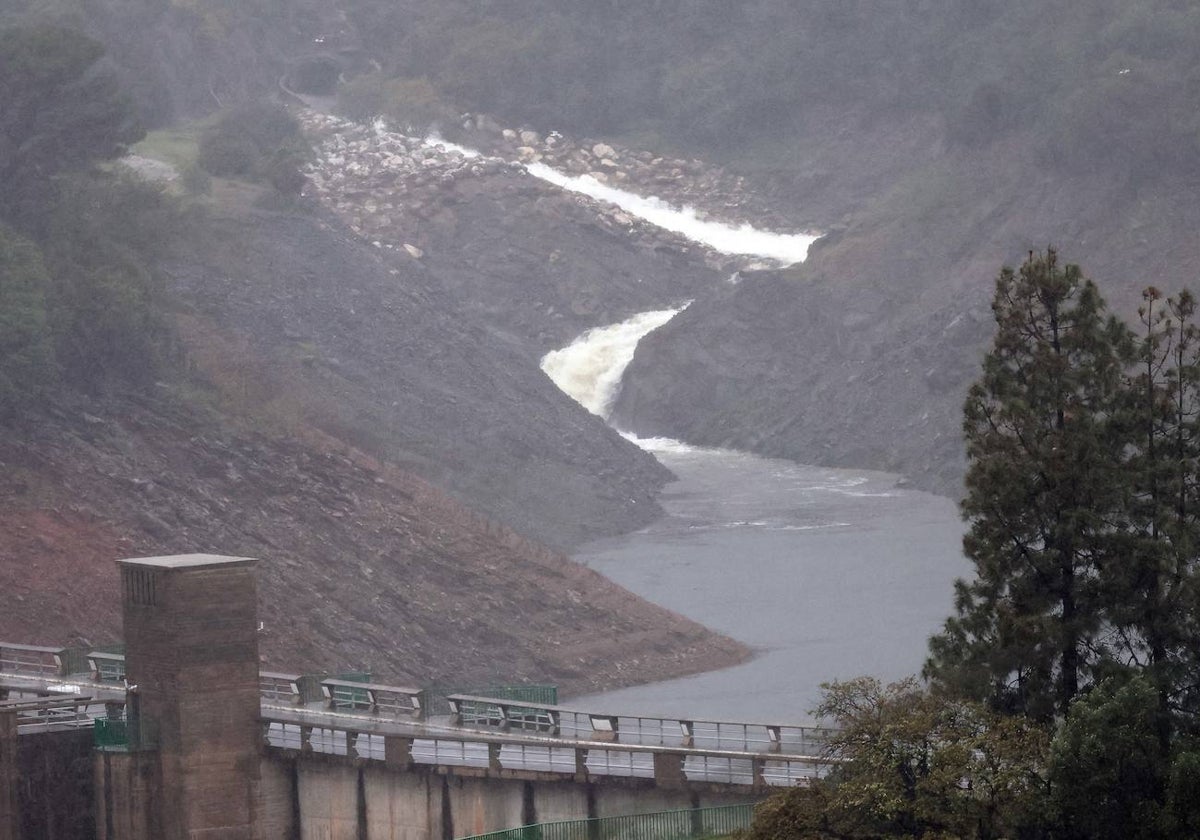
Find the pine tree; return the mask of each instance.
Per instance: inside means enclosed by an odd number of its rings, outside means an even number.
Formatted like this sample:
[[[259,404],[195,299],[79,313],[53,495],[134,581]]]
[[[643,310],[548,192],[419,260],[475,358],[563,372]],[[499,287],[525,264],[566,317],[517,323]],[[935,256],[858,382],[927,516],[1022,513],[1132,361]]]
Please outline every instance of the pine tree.
[[[1045,718],[1064,713],[1105,656],[1100,577],[1112,548],[1113,520],[1121,506],[1121,463],[1128,431],[1114,416],[1124,377],[1120,350],[1128,340],[1128,330],[1108,315],[1098,289],[1073,265],[1060,266],[1053,250],[1030,257],[1017,273],[1005,267],[997,279],[993,309],[998,329],[981,378],[971,389],[963,413],[969,465],[962,511],[969,524],[963,548],[976,567],[976,579],[956,583],[956,613],[932,641],[926,676],[1003,710]]]
[[[1169,748],[1172,714],[1184,708],[1196,710],[1195,670],[1200,644],[1196,623],[1197,552],[1200,548],[1200,488],[1196,468],[1200,455],[1200,330],[1194,322],[1196,301],[1188,291],[1167,300],[1153,287],[1145,289],[1139,313],[1141,333],[1126,353],[1131,371],[1122,406],[1132,442],[1124,469],[1126,531],[1104,572],[1107,610],[1120,665],[1145,669],[1158,694],[1158,734],[1163,752]]]

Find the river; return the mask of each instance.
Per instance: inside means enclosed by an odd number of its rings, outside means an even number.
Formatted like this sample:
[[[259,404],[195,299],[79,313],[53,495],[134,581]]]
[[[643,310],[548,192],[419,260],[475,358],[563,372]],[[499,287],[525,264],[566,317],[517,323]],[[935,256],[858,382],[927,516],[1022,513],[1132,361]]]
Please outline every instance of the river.
[[[928,640],[952,609],[952,580],[970,571],[960,549],[962,525],[950,499],[899,487],[897,475],[812,467],[730,451],[692,448],[673,440],[637,440],[678,476],[661,497],[667,515],[638,533],[583,546],[574,557],[638,594],[750,645],[758,655],[739,667],[577,699],[571,705],[636,714],[804,723],[818,700],[821,682],[869,674],[891,681],[920,671]],[[815,233],[780,234],[698,218],[697,211],[602,184],[587,176],[569,176],[541,164],[527,164],[529,174],[566,190],[620,206],[624,211],[725,254],[786,265],[804,261]],[[588,331],[567,347],[545,355],[541,367],[556,384],[592,412],[606,418],[641,337],[668,322],[680,309],[661,309]],[[431,137],[425,143],[471,157],[478,152]],[[613,639],[615,656],[622,640]]]
[[[664,518],[632,535],[585,545],[574,557],[639,595],[746,643],[759,653],[753,660],[736,668],[581,699],[589,707],[632,713],[801,722],[817,702],[820,682],[871,674],[891,681],[920,670],[927,640],[951,611],[953,579],[970,571],[960,548],[962,525],[950,499],[899,487],[897,475],[813,467],[733,451],[695,448],[668,439],[632,440],[650,451],[679,477],[663,493]],[[562,389],[595,414],[606,417],[640,338],[672,319],[677,310],[641,313],[623,322],[588,331],[569,346],[544,356],[541,367]]]
[[[928,640],[952,609],[952,581],[970,571],[960,549],[962,526],[953,503],[945,498],[899,487],[897,475],[810,467],[731,451],[691,448],[673,440],[637,440],[678,476],[661,497],[666,517],[635,534],[584,546],[574,557],[638,594],[750,645],[758,654],[740,667],[576,699],[590,708],[640,714],[803,722],[819,699],[821,682],[870,674],[891,681],[920,671]],[[640,338],[669,321],[680,310],[658,310],[586,332],[569,346],[545,355],[541,367],[556,384],[592,412],[606,418]],[[771,243],[772,234],[746,231],[728,250],[785,262],[802,258],[807,246],[793,235]]]
[[[892,680],[920,671],[927,639],[951,611],[953,579],[970,571],[960,549],[962,528],[954,504],[946,498],[897,487],[895,475],[811,467],[734,452],[694,449],[661,442],[647,446],[680,478],[663,493],[664,518],[635,534],[586,545],[574,557],[634,592],[751,645],[758,654],[750,661],[734,668],[582,698],[571,702],[599,710],[802,723],[818,700],[820,682],[869,674]]]

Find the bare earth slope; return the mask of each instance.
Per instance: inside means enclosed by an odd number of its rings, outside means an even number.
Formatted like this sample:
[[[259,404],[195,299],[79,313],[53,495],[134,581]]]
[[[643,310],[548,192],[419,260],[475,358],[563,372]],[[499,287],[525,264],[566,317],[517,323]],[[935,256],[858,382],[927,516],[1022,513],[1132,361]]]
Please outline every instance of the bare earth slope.
[[[1171,293],[1195,281],[1200,262],[1199,215],[1194,182],[1166,178],[1139,183],[1098,173],[1048,177],[1029,150],[1011,144],[980,152],[948,154],[936,163],[914,161],[908,174],[878,172],[874,197],[813,193],[830,211],[860,202],[813,247],[808,263],[794,270],[744,275],[742,284],[700,297],[689,309],[640,344],[613,414],[619,424],[634,431],[675,436],[694,443],[741,448],[807,463],[875,468],[903,473],[924,488],[957,496],[962,478],[961,406],[994,331],[989,304],[1000,265],[1017,265],[1029,250],[1055,246],[1066,261],[1077,262],[1096,280],[1116,315],[1134,320],[1140,291],[1151,284]],[[878,157],[891,156],[888,133],[875,126]],[[860,137],[859,151],[872,144]]]
[[[288,417],[318,426],[383,459],[405,466],[528,536],[559,547],[640,527],[660,514],[654,496],[670,474],[649,455],[633,446],[563,394],[542,374],[527,347],[481,324],[443,290],[441,278],[405,252],[374,248],[319,211],[313,214],[245,211],[221,222],[211,245],[169,266],[178,295],[190,306],[194,318],[230,334],[241,352],[258,356],[273,378],[269,393],[258,383],[251,389],[261,401],[274,401]],[[201,362],[217,348],[229,351],[230,341],[205,341]],[[229,370],[236,363],[209,360]]]
[[[313,430],[281,438],[229,427],[178,403],[169,394],[160,399],[119,397],[60,405],[21,428],[0,429],[0,589],[6,593],[0,616],[0,638],[35,643],[106,643],[120,636],[115,558],[196,551],[259,556],[263,666],[278,669],[369,669],[383,679],[469,683],[496,679],[551,681],[569,690],[594,689],[728,665],[747,654],[743,647],[638,598],[586,569],[473,513],[420,480]]]

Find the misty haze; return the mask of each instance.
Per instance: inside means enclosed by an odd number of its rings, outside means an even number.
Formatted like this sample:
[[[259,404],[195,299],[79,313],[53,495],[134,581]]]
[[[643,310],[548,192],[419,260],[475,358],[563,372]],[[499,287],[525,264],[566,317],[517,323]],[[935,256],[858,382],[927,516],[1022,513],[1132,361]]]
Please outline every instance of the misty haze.
[[[979,3],[962,0],[652,0],[648,3],[433,0],[0,0],[0,840],[190,837],[540,837],[1200,837],[1200,333],[1190,292],[1200,257],[1200,9],[1169,0]]]

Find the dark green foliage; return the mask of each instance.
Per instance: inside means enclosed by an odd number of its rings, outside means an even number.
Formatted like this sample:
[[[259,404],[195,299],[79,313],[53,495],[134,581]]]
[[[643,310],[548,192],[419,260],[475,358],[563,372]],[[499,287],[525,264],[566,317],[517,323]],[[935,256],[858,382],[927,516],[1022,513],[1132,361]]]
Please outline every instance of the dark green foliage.
[[[610,2],[567,4],[538,0],[399,4],[385,0],[351,0],[348,10],[372,50],[393,76],[427,76],[444,97],[464,108],[480,109],[578,133],[659,130],[677,144],[699,144],[711,151],[731,152],[747,141],[784,148],[814,105],[859,108],[863,114],[903,111],[941,118],[953,143],[971,147],[984,146],[1017,129],[1033,141],[1046,164],[1078,173],[1102,168],[1119,177],[1161,177],[1200,171],[1200,85],[1196,84],[1200,14],[1193,5],[1168,0],[980,3],[973,0],[858,2],[851,0],[748,0],[738,3],[674,0],[629,4]]]
[[[1125,352],[1131,373],[1118,405],[1119,417],[1129,431],[1122,483],[1126,496],[1120,530],[1114,536],[1114,560],[1104,570],[1105,598],[1110,623],[1120,632],[1114,634],[1114,656],[1121,662],[1141,665],[1158,691],[1159,739],[1164,753],[1168,748],[1173,716],[1199,708],[1196,685],[1200,629],[1197,625],[1197,553],[1200,549],[1200,493],[1194,469],[1200,452],[1200,368],[1197,364],[1200,332],[1194,322],[1196,303],[1188,291],[1166,300],[1156,288],[1144,291],[1140,311],[1140,334]]]
[[[964,512],[970,524],[963,546],[976,565],[976,580],[957,583],[956,614],[933,641],[926,673],[944,693],[987,700],[994,708],[1058,724],[1049,762],[1050,799],[1042,826],[1055,838],[1195,837],[1200,826],[1200,764],[1194,743],[1200,708],[1200,473],[1200,328],[1195,324],[1196,302],[1188,291],[1169,299],[1152,287],[1144,292],[1137,334],[1103,316],[1103,301],[1073,265],[1061,269],[1052,253],[1031,258],[1018,273],[1001,272],[994,307],[999,329],[979,382],[972,388],[964,412],[969,464]]]
[[[1157,725],[1157,689],[1149,679],[1131,675],[1104,680],[1074,701],[1064,722],[1042,725],[1021,716],[1004,716],[977,704],[922,690],[912,680],[884,686],[870,677],[824,686],[824,700],[816,712],[839,729],[824,757],[834,763],[828,775],[806,787],[781,792],[759,807],[745,840],[876,840],[886,838],[941,840],[997,840],[1004,837],[1031,840],[1127,840],[1196,837],[1200,819],[1200,755],[1185,743],[1168,755],[1159,748]]]
[[[1100,677],[1140,672],[1156,690],[1153,717],[1159,752],[1164,758],[1172,748],[1173,733],[1194,731],[1200,704],[1200,477],[1200,330],[1194,322],[1196,304],[1189,292],[1167,300],[1155,289],[1145,290],[1138,335],[1104,315],[1104,302],[1074,266],[1060,267],[1052,252],[1026,261],[1019,273],[1002,271],[993,306],[999,328],[981,379],[972,387],[963,413],[969,465],[963,511],[970,526],[963,547],[976,566],[976,579],[956,583],[956,614],[933,640],[925,674],[950,691],[989,702],[996,708],[1046,719],[1066,716],[1075,697]]]
[[[993,308],[999,329],[992,350],[985,359],[983,378],[972,387],[963,413],[969,465],[963,511],[970,524],[963,548],[976,567],[976,580],[956,584],[956,616],[948,621],[944,633],[932,640],[927,673],[1001,709],[1045,718],[1065,712],[1097,664],[1102,648],[1099,574],[1111,549],[1112,516],[1122,505],[1121,455],[1126,444],[1121,425],[1112,419],[1124,372],[1119,351],[1128,337],[1124,327],[1106,315],[1099,293],[1074,265],[1060,266],[1053,252],[1027,260],[1017,274],[1006,268],[999,277]]]
[[[1021,718],[1004,718],[979,705],[935,696],[907,681],[885,687],[872,678],[825,685],[824,700],[816,712],[840,728],[826,756],[836,762],[827,778],[806,788],[783,793],[758,809],[749,837],[755,840],[842,838],[849,840],[890,837],[921,838],[963,838],[1036,837],[1047,821],[1048,786],[1044,775],[1049,739],[1043,730]]]
[[[81,168],[92,161],[113,158],[142,135],[129,100],[119,91],[114,75],[102,63],[102,45],[74,30],[53,26],[31,26],[0,29],[0,183],[4,184],[0,202],[10,213],[37,202],[39,192],[47,189],[47,180],[57,172]]]
[[[311,151],[301,133],[298,122],[280,105],[255,101],[223,113],[214,125],[203,134],[200,141],[198,164],[214,176],[266,182],[285,193],[298,193],[305,183],[301,170]]]
[[[454,111],[444,104],[431,83],[425,78],[388,78],[378,72],[357,77],[341,88],[338,98],[338,107],[341,112],[353,119],[366,122],[378,117],[384,117],[419,132],[450,120],[455,116]]]
[[[1158,742],[1156,690],[1152,683],[1138,676],[1127,681],[1107,680],[1072,705],[1070,714],[1054,741],[1049,765],[1058,835],[1069,840],[1150,840],[1165,836],[1163,821],[1169,763]]]
[[[93,390],[117,381],[142,385],[151,382],[172,347],[156,265],[170,242],[176,214],[158,188],[105,174],[90,165],[117,154],[139,134],[132,121],[129,102],[116,88],[114,77],[103,65],[101,46],[80,33],[60,27],[38,26],[0,30],[0,184],[0,330],[0,414],[9,417],[29,406],[60,382]]]
[[[310,59],[300,63],[291,74],[289,80],[294,89],[300,93],[322,95],[330,95],[334,93],[337,87],[340,68],[336,62],[326,59]]]
[[[172,333],[165,315],[163,284],[156,267],[182,225],[172,203],[157,187],[135,180],[76,178],[61,182],[37,229],[52,279],[48,305],[57,358],[66,379],[78,388],[97,389],[115,380],[144,385],[152,381],[162,365],[174,352]]]
[[[49,282],[40,251],[33,243],[0,225],[0,419],[9,418],[47,389],[55,380],[52,343],[47,320],[45,298]]]
[[[1177,750],[1171,765],[1166,807],[1163,822],[1164,833],[1178,837],[1200,837],[1200,750],[1193,742]]]

